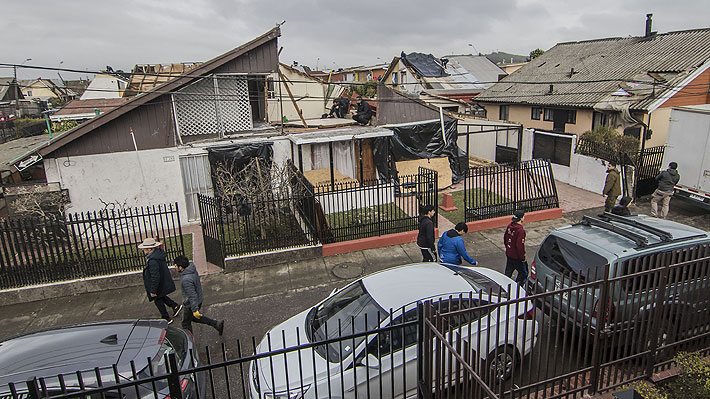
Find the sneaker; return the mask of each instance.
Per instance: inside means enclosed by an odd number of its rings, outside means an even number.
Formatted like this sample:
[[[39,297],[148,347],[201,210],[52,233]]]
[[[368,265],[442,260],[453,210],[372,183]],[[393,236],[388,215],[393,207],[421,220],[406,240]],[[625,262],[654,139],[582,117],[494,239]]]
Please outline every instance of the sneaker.
[[[222,336],[224,328],[224,320],[223,320],[219,322],[217,326],[217,330],[220,336]]]
[[[173,308],[173,317],[175,317],[180,313],[183,308],[183,306],[182,304]]]
[[[173,323],[174,319],[171,319],[167,321],[168,326],[169,325]]]

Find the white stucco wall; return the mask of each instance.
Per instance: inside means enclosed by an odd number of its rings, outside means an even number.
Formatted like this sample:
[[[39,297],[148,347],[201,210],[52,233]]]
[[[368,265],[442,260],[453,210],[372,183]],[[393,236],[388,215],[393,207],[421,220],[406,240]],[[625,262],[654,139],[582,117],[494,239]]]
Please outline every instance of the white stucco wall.
[[[495,160],[496,141],[496,132],[486,132],[484,133],[471,133],[469,136],[469,155],[471,155],[488,160],[493,161]],[[466,151],[466,136],[460,133],[464,133],[468,130],[466,126],[460,124],[458,127],[459,137],[457,141],[458,147],[465,151]],[[470,127],[468,131],[470,132],[479,131],[483,129],[482,127]]]
[[[602,160],[574,153],[574,149],[577,141],[577,136],[572,136],[572,150],[569,167],[552,163],[553,172],[555,179],[573,186],[597,193],[601,193],[603,188],[606,177],[606,167]],[[533,141],[533,129],[525,129],[523,135],[523,146],[522,159],[527,160],[532,159]]]
[[[289,82],[288,87],[305,119],[320,118],[324,113],[328,113],[332,105],[332,100],[340,96],[344,89],[344,85],[331,85],[334,91],[330,94],[327,103],[324,99],[327,93],[328,85],[312,79],[312,78],[284,66],[280,66],[280,71]],[[285,87],[280,81],[278,74],[272,74],[271,77],[274,81],[275,98],[268,98],[267,103],[268,121],[279,121],[281,118],[281,105],[278,100],[279,94],[283,100],[283,115],[287,117],[289,121],[298,121],[300,118],[292,100]]]
[[[49,158],[44,160],[47,182],[57,182],[69,191],[71,203],[67,210],[73,213],[105,209],[107,202],[128,207],[134,207],[173,203],[178,202],[182,224],[188,223],[186,208],[185,192],[179,158],[181,156],[207,153],[206,147],[185,147],[176,148],[125,152],[71,157]],[[274,158],[275,162],[284,162],[291,157],[290,141],[285,138],[277,138],[269,141],[273,142]]]

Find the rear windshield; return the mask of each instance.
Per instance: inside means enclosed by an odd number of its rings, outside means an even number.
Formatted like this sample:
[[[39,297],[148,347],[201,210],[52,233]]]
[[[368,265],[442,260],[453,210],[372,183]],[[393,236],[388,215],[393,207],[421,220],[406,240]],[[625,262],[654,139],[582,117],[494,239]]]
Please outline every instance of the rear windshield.
[[[471,286],[474,292],[489,295],[498,295],[500,292],[500,296],[506,298],[508,297],[508,292],[494,281],[485,276],[475,272],[471,268],[449,265],[445,265],[445,266],[459,275]]]
[[[602,276],[598,276],[598,267],[606,265],[608,262],[606,258],[576,244],[556,236],[549,236],[539,248],[538,255],[541,262],[549,268],[558,273],[577,273],[585,276],[590,272],[590,280],[596,280]]]

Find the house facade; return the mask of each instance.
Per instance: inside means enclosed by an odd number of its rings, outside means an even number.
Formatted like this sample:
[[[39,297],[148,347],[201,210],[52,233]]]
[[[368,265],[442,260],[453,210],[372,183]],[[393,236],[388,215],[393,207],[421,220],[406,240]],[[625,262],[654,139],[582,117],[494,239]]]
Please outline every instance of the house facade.
[[[671,107],[681,105],[710,104],[710,29],[697,29],[661,34],[648,31],[641,37],[611,38],[558,44],[500,82],[480,94],[475,100],[486,109],[488,120],[519,122],[527,128],[579,135],[598,126],[608,126],[623,134],[645,139],[645,148],[666,144]]]
[[[23,95],[25,99],[47,101],[51,99],[56,99],[62,101],[67,101],[75,98],[76,94],[49,79],[38,78],[33,80],[23,80],[19,81],[20,87]]]

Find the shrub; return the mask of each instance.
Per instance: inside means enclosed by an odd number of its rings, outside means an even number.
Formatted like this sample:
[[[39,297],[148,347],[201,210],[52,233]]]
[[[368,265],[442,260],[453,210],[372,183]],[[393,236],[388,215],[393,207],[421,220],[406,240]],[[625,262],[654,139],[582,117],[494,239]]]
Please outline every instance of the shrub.
[[[376,97],[377,91],[377,81],[373,80],[369,80],[364,84],[356,84],[351,86],[351,90],[356,93],[366,98],[372,98]]]
[[[636,382],[623,386],[620,390],[634,389],[638,393],[645,399],[669,399],[668,395],[662,391],[653,384],[649,382],[645,381],[636,381]]]
[[[665,386],[665,390],[669,393],[669,398],[695,399],[710,398],[710,362],[696,353],[690,353],[680,352],[675,356],[674,360],[680,370],[678,377],[670,382]]]
[[[621,135],[615,130],[604,126],[599,126],[593,130],[584,132],[579,139],[584,145],[580,148],[579,152],[583,154],[597,157],[618,163],[622,163],[625,158],[622,154],[627,154],[629,158],[634,159],[639,150],[640,141],[634,137]]]

